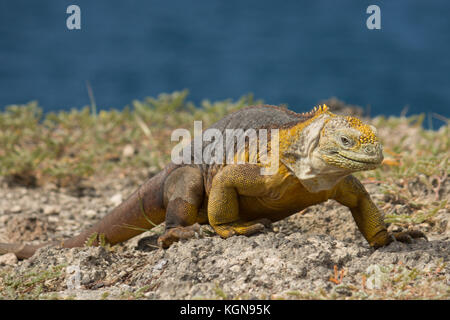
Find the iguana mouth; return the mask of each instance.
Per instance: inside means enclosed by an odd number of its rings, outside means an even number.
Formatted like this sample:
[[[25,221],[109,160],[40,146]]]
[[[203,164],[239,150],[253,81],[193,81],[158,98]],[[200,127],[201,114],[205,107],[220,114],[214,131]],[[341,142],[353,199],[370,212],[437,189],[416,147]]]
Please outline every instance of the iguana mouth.
[[[335,154],[337,154],[343,158],[351,161],[366,164],[370,164],[374,165],[379,164],[382,162],[378,159],[380,158],[352,158],[345,155],[339,152]]]

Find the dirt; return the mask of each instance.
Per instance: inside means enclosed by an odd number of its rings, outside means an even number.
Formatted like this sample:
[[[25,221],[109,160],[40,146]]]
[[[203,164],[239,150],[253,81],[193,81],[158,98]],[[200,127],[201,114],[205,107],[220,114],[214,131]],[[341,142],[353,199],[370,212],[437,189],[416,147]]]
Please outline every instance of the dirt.
[[[336,299],[433,298],[449,299],[450,289],[450,212],[445,208],[439,211],[433,223],[423,223],[416,227],[425,232],[429,241],[419,239],[410,244],[396,242],[375,251],[369,246],[359,232],[348,209],[331,200],[278,222],[262,233],[251,237],[237,236],[224,240],[214,234],[209,226],[204,226],[197,238],[177,243],[165,250],[156,247],[156,240],[164,225],[112,248],[90,247],[69,249],[41,248],[30,260],[18,261],[7,254],[0,261],[0,272],[26,282],[30,274],[58,268],[61,272],[41,283],[40,291],[33,298],[108,299],[223,299],[315,299],[319,298]],[[150,173],[143,171],[131,176],[117,176],[89,182],[75,189],[60,189],[50,184],[40,188],[9,187],[5,182],[0,182],[0,242],[24,241],[31,243],[67,238],[98,220],[134,190]],[[3,278],[0,282],[0,294],[5,298],[16,298],[20,290],[15,286],[15,293],[11,293],[11,284]],[[384,199],[378,184],[366,184],[367,189],[375,199]],[[26,295],[27,288],[19,293]],[[448,184],[443,190],[448,191]]]

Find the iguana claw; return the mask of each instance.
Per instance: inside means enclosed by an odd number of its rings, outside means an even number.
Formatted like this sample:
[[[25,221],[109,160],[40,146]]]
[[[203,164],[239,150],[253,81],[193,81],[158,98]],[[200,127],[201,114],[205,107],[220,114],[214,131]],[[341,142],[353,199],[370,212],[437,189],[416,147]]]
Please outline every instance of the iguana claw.
[[[194,225],[183,227],[177,227],[170,229],[166,230],[164,234],[158,238],[158,245],[162,248],[167,248],[174,242],[178,241],[182,239],[187,239],[195,237],[195,233],[200,233],[201,229],[199,223],[192,224]]]
[[[398,241],[406,243],[413,243],[413,239],[422,238],[424,238],[427,242],[428,240],[428,239],[424,233],[418,230],[407,230],[409,231],[395,232],[391,234],[394,240],[394,241]]]

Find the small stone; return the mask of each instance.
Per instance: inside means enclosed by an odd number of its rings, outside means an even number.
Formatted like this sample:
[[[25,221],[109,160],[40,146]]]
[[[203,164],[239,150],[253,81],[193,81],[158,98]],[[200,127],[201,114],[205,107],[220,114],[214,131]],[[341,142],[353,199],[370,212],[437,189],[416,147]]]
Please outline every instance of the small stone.
[[[129,285],[125,284],[121,284],[120,286],[119,284],[119,288],[126,291],[132,291],[132,287]]]
[[[22,209],[19,205],[17,205],[13,206],[10,210],[10,212],[15,213],[19,213],[23,210]]]
[[[13,265],[17,264],[18,260],[15,254],[13,253],[7,253],[5,254],[0,256],[0,265]]]
[[[49,218],[48,216],[48,221],[51,223],[58,223],[60,220],[60,218],[56,216],[50,216]]]
[[[336,293],[346,296],[350,297],[351,295],[352,297],[352,293],[350,289],[346,287],[337,287],[335,290]]]
[[[53,205],[44,205],[42,209],[44,214],[47,215],[51,215],[58,214],[60,210],[61,209]]]
[[[125,159],[126,158],[133,156],[135,154],[135,150],[133,146],[130,144],[127,145],[123,148],[122,155]]]
[[[153,268],[153,270],[159,270],[163,269],[163,268],[167,263],[168,261],[165,259],[163,259],[159,261]]]
[[[229,270],[233,272],[237,273],[241,271],[241,267],[238,265],[233,265]]]
[[[85,211],[84,210],[84,215],[89,218],[95,218],[97,216],[97,212],[95,210],[89,209]]]
[[[107,212],[109,210],[108,207],[104,206],[103,206],[99,208],[98,211],[104,213],[102,212]]]
[[[123,202],[122,194],[118,193],[116,194],[109,199],[112,205],[117,206]]]

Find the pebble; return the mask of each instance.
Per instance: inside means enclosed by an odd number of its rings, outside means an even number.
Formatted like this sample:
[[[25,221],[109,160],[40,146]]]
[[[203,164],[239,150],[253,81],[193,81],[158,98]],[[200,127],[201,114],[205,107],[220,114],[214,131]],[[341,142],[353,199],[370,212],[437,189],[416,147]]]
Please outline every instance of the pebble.
[[[230,267],[229,270],[233,272],[237,273],[241,271],[241,267],[238,265],[234,265]]]
[[[60,208],[56,206],[52,205],[44,205],[42,209],[43,213],[46,215],[51,215],[58,214],[60,212]]]
[[[19,205],[14,205],[16,206],[11,207],[10,212],[15,213],[19,213],[23,210],[22,209]]]
[[[89,209],[83,212],[83,213],[86,217],[91,218],[95,218],[97,216],[97,212],[95,210]]]
[[[13,265],[17,264],[18,260],[14,253],[6,253],[8,254],[1,255],[0,258],[0,265]]]
[[[432,228],[431,227],[428,223],[422,223],[418,225],[418,228],[423,231],[428,231]]]
[[[133,146],[129,144],[127,145],[123,148],[122,155],[125,159],[126,158],[133,156],[135,154],[135,150]]]
[[[133,288],[129,285],[125,284],[121,284],[120,286],[119,284],[119,288],[126,291],[133,291]]]
[[[49,218],[48,216],[48,221],[51,223],[58,223],[60,220],[60,218],[56,216],[50,216]]]
[[[155,270],[160,270],[167,264],[168,260],[164,259],[160,260],[153,268]]]
[[[115,206],[117,206],[123,202],[122,194],[118,193],[116,194],[109,199],[110,202]]]
[[[151,299],[155,299],[156,294],[154,293],[156,292],[151,291],[149,292],[144,293],[144,296],[147,298]]]

